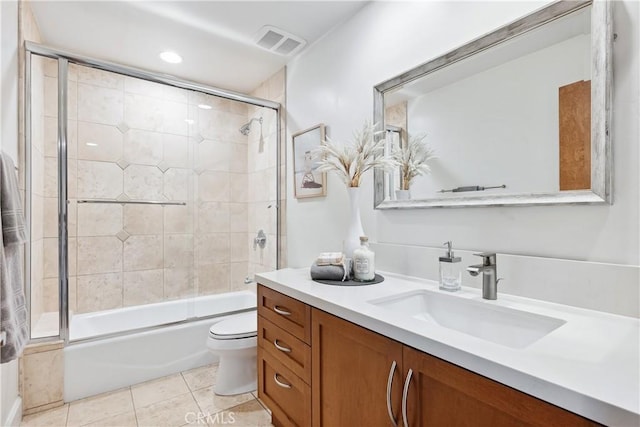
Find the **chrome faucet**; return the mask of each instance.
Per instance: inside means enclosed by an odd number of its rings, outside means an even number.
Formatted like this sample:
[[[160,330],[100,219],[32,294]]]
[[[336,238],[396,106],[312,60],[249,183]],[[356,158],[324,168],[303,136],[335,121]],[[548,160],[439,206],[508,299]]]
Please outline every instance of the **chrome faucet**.
[[[473,255],[482,257],[482,264],[467,266],[467,271],[474,277],[481,273],[483,274],[482,298],[490,300],[497,300],[497,282],[502,279],[497,279],[497,274],[496,253],[477,253]]]

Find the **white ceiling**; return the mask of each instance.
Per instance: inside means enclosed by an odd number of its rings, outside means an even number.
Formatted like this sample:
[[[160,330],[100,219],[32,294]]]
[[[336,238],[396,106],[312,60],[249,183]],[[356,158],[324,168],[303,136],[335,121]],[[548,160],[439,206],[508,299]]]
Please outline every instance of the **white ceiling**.
[[[264,50],[256,45],[254,37],[264,25],[273,25],[307,40],[307,47],[339,24],[353,15],[365,5],[365,1],[131,1],[76,1],[38,0],[30,2],[40,30],[43,44],[64,49],[84,55],[166,74],[227,89],[248,93],[286,64],[292,57],[284,57]],[[163,50],[173,50],[183,57],[182,64],[166,64],[157,56]]]

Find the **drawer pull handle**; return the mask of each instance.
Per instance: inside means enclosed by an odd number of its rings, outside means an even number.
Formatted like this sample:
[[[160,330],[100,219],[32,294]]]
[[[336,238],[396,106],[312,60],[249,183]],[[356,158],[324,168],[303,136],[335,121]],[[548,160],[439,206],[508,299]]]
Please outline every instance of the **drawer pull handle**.
[[[405,382],[403,391],[402,402],[402,414],[404,427],[409,427],[407,411],[407,401],[410,383],[412,378],[413,370],[409,369]]]
[[[273,379],[274,377],[274,380],[278,386],[289,389],[292,388],[291,384],[288,384],[279,380],[278,378],[278,374],[276,373],[275,372]]]
[[[277,339],[275,339],[273,345],[279,350],[283,352],[289,353],[293,350],[290,348],[288,348],[283,346],[279,344]]]
[[[273,309],[276,313],[281,314],[279,315],[289,316],[292,314],[291,312],[285,309],[284,309],[277,305],[275,305]]]
[[[391,394],[393,379],[396,370],[397,364],[395,360],[394,360],[391,366],[389,373],[386,392],[387,406],[388,415],[393,425],[397,426],[396,418],[393,412],[392,404],[391,399]]]

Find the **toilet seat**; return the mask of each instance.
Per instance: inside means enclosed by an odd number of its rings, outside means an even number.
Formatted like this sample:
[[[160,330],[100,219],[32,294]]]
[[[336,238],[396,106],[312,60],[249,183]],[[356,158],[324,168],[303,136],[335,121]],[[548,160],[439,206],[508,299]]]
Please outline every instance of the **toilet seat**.
[[[230,340],[250,338],[257,336],[257,311],[252,311],[250,312],[236,315],[229,319],[217,323],[211,326],[209,332],[209,337],[218,340]]]

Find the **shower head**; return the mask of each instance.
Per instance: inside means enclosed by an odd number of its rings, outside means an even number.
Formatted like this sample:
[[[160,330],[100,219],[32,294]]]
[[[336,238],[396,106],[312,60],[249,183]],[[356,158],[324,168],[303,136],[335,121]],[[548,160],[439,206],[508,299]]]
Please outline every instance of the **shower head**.
[[[241,133],[246,136],[247,135],[250,133],[251,125],[253,121],[259,121],[262,125],[263,119],[262,117],[259,118],[252,118],[249,122],[245,124],[239,129],[240,133]]]

